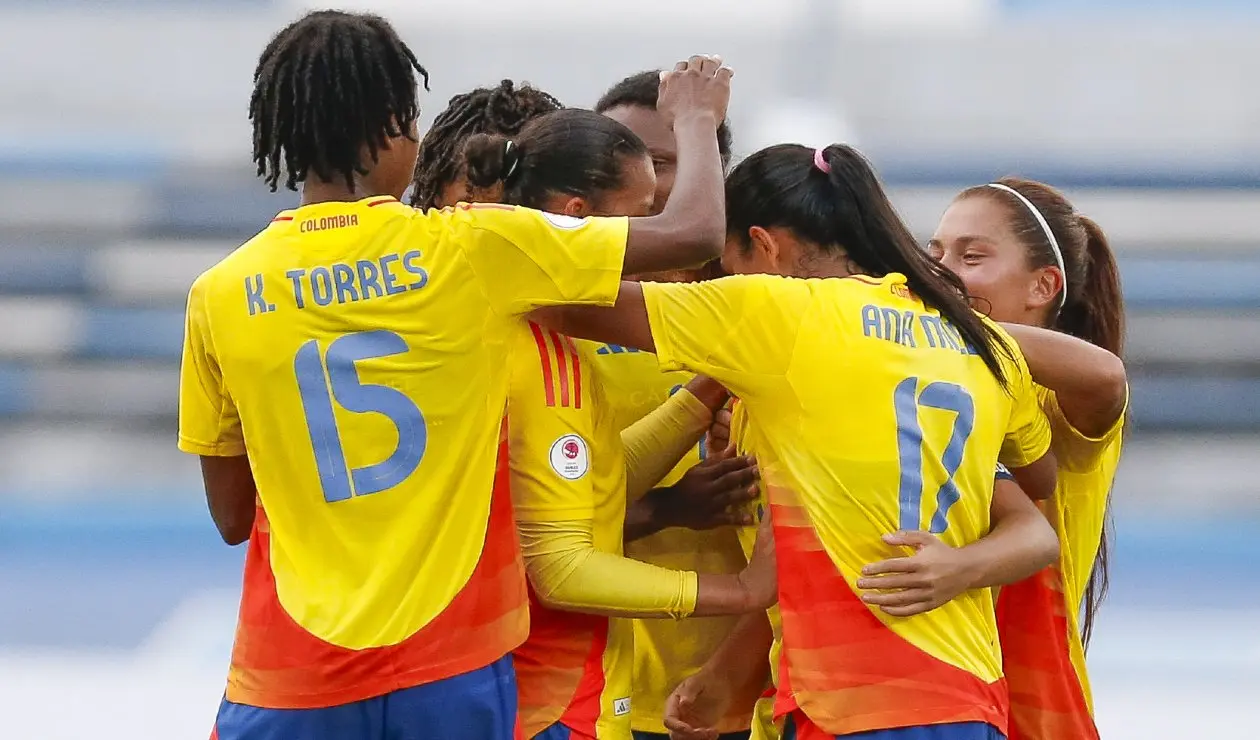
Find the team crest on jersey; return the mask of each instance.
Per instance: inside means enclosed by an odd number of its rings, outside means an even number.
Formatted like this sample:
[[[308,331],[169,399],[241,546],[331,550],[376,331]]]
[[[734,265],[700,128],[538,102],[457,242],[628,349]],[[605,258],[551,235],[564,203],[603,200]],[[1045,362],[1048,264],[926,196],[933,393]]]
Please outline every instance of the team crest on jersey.
[[[557,439],[550,448],[549,458],[551,467],[561,477],[567,480],[580,480],[589,470],[589,456],[587,443],[581,436],[574,434],[566,434]]]
[[[623,716],[629,714],[631,709],[631,698],[620,698],[613,701],[614,716]]]
[[[549,223],[557,228],[564,229],[577,229],[584,225],[588,219],[575,217],[561,214],[557,214],[543,211],[542,215]]]

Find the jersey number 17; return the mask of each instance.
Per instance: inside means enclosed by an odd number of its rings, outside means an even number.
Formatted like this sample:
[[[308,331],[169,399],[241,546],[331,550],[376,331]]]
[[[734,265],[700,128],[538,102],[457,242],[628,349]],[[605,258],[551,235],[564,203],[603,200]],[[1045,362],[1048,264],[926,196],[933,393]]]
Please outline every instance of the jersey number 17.
[[[923,431],[919,419],[919,408],[930,408],[953,412],[955,416],[950,437],[941,456],[940,462],[947,476],[936,494],[936,507],[927,530],[934,534],[944,533],[948,525],[947,516],[949,510],[962,495],[954,478],[962,464],[966,443],[973,429],[975,416],[974,402],[970,394],[960,385],[938,381],[930,383],[919,392],[919,377],[909,377],[899,383],[894,393],[900,475],[899,486],[899,527],[903,530],[921,530],[921,502],[923,495]]]

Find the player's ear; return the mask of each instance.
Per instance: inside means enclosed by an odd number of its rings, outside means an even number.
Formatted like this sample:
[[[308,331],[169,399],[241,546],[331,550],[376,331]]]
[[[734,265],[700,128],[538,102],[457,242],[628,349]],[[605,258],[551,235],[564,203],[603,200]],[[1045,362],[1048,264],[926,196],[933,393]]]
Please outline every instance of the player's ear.
[[[1057,266],[1046,266],[1034,271],[1029,286],[1026,304],[1029,309],[1038,310],[1057,299],[1063,284],[1063,275]]]
[[[754,226],[749,228],[749,241],[755,261],[772,268],[777,272],[781,255],[781,246],[772,233],[759,226]]]
[[[590,209],[588,204],[585,199],[579,196],[572,196],[565,201],[562,208],[559,212],[567,216],[582,218],[590,215]]]

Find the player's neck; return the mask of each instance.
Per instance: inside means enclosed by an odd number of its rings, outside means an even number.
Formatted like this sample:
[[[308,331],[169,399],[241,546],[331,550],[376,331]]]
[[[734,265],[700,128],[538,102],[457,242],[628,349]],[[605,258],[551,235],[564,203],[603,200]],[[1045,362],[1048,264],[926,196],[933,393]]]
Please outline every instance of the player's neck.
[[[369,178],[356,178],[353,188],[347,186],[344,180],[330,181],[310,180],[303,183],[300,200],[300,206],[305,206],[328,202],[353,202],[376,196],[394,195],[386,192],[384,188],[376,187]]]
[[[797,276],[803,278],[842,278],[861,272],[845,253],[840,253],[833,256],[821,257],[815,256],[799,260],[796,272]]]

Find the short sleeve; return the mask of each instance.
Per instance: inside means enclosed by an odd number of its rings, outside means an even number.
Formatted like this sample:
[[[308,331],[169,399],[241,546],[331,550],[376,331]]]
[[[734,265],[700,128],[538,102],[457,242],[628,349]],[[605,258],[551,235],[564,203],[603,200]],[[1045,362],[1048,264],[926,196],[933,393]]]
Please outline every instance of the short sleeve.
[[[623,268],[629,227],[628,218],[576,218],[517,207],[489,204],[461,204],[450,214],[456,237],[488,299],[498,312],[505,315],[523,315],[539,307],[563,304],[611,305],[616,300]]]
[[[1124,406],[1112,426],[1099,436],[1089,436],[1074,427],[1063,412],[1056,393],[1043,387],[1037,387],[1040,402],[1050,421],[1056,457],[1060,468],[1075,472],[1083,472],[1095,469],[1100,460],[1122,435],[1127,419],[1129,392],[1127,388]]]
[[[516,515],[523,521],[563,521],[594,518],[594,501],[591,462],[594,419],[589,388],[589,373],[571,339],[542,328],[531,322],[515,336],[511,354],[511,378],[507,417],[511,487]]]
[[[207,308],[207,276],[203,275],[194,284],[189,293],[180,377],[178,448],[184,452],[206,456],[238,456],[246,453],[239,414],[224,386],[209,327],[209,314]]]
[[[1031,464],[1045,455],[1051,444],[1051,430],[1049,422],[1041,407],[1038,395],[1025,360],[1016,343],[1003,332],[1004,337],[1014,356],[1012,361],[1006,364],[1009,390],[1013,400],[1009,421],[999,460],[1010,468],[1020,468]]]
[[[654,345],[663,371],[684,370],[708,375],[724,385],[737,395],[746,394],[767,378],[780,377],[787,372],[799,329],[801,315],[807,310],[810,299],[808,290],[803,283],[765,275],[743,275],[696,283],[643,284],[642,288]]]

